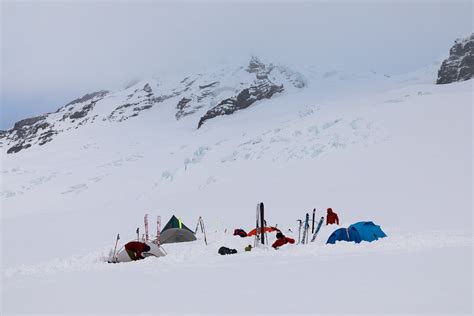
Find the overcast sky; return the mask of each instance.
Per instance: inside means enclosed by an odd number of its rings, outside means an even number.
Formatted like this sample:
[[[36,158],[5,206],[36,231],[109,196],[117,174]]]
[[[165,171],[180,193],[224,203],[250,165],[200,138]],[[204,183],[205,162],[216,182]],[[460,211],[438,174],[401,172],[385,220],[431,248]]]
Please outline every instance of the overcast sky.
[[[135,79],[177,71],[194,70],[205,71],[207,66],[246,59],[250,54],[261,55],[274,61],[308,63],[327,69],[333,68],[358,71],[371,69],[390,74],[407,72],[425,66],[446,55],[455,38],[466,36],[472,31],[473,8],[470,0],[408,1],[295,1],[180,1],[32,1],[14,2],[2,1],[1,12],[2,85],[0,129],[8,129],[19,119],[52,111],[75,98],[89,92],[104,89],[116,89]]]

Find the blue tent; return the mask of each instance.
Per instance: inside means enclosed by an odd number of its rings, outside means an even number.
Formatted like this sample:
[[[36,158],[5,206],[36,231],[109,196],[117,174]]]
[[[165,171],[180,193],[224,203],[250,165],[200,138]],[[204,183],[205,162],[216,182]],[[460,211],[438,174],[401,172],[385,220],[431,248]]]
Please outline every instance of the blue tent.
[[[327,242],[328,243],[333,244],[337,241],[342,241],[340,240],[349,241],[353,241],[360,244],[361,238],[359,234],[355,229],[343,228],[339,228],[331,234]]]
[[[355,243],[359,243],[362,241],[366,241],[370,242],[388,236],[381,230],[380,226],[376,225],[370,221],[360,222],[350,225],[349,228],[340,228],[333,232],[328,239],[327,243],[333,244],[337,241],[342,241],[340,240],[349,241],[354,241]]]

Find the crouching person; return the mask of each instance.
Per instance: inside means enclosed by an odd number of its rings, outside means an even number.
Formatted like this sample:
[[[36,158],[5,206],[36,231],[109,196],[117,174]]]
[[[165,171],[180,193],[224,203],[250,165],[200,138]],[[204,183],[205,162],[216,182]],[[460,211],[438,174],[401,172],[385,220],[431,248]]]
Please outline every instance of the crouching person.
[[[140,260],[145,258],[142,255],[143,252],[148,252],[152,248],[145,243],[144,243],[137,241],[131,241],[125,245],[125,249],[132,261]]]
[[[276,249],[288,243],[293,244],[295,243],[295,240],[291,238],[284,236],[283,233],[279,232],[276,234],[277,240],[273,243],[272,247]]]

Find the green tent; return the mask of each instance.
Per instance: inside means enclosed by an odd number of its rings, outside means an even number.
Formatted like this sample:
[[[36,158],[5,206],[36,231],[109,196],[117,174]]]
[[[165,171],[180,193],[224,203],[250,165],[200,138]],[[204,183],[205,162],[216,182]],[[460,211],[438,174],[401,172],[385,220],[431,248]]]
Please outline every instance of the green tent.
[[[173,215],[161,232],[160,239],[160,244],[181,242],[192,241],[197,240],[193,231],[192,231],[177,218]]]

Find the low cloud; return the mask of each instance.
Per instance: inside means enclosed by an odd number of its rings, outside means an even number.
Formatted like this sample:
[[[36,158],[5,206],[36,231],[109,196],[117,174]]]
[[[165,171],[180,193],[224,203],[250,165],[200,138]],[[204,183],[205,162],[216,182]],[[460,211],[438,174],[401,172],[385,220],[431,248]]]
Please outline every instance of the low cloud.
[[[283,63],[313,64],[324,69],[336,68],[351,71],[374,69],[390,74],[409,71],[428,64],[448,53],[449,48],[455,38],[467,35],[472,30],[471,21],[472,6],[470,1],[401,1],[393,2],[341,1],[233,2],[165,2],[159,1],[119,2],[2,2],[2,117],[0,129],[10,127],[15,120],[28,113],[34,114],[54,110],[65,102],[87,92],[103,89],[117,89],[134,80],[154,75],[163,76],[170,73],[203,70],[208,66],[244,60],[252,53]]]

